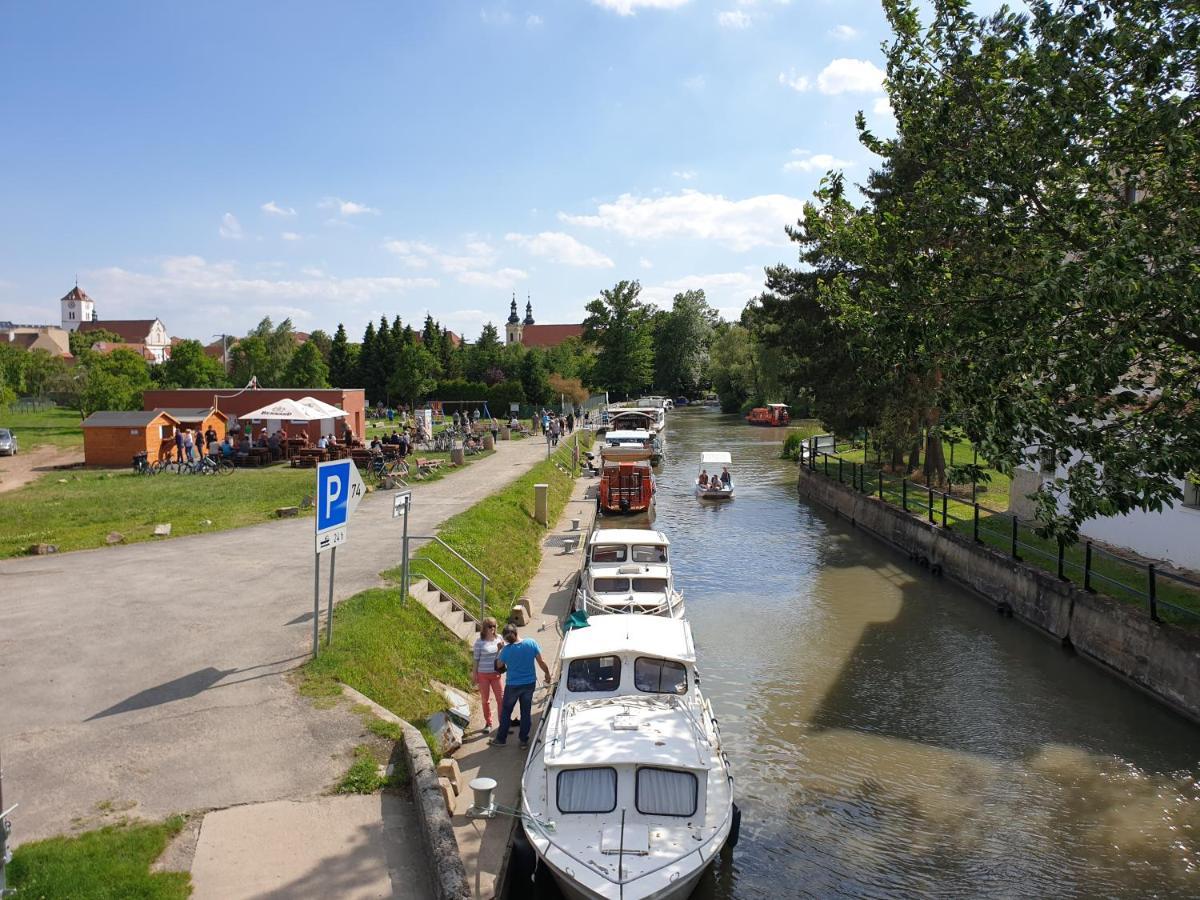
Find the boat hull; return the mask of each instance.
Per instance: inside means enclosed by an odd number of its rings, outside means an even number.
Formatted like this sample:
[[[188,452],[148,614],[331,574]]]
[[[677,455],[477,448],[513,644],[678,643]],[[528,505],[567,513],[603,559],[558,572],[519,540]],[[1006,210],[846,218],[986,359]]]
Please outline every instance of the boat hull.
[[[720,490],[716,491],[710,490],[705,490],[697,487],[695,492],[698,499],[708,501],[720,502],[723,501],[731,501],[734,497],[734,492],[732,489],[728,491]]]
[[[572,900],[611,900],[616,897],[625,900],[686,900],[694,891],[703,874],[711,864],[711,860],[688,877],[680,879],[659,891],[645,894],[637,893],[634,885],[627,885],[623,894],[617,891],[617,886],[613,886],[613,892],[604,894],[594,892],[585,888],[542,858],[542,862],[551,870],[562,894]]]

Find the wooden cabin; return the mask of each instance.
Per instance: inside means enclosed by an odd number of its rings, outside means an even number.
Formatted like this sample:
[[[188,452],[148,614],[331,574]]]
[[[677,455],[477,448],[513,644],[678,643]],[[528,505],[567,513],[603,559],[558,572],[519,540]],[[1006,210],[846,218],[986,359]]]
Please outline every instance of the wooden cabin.
[[[167,445],[173,449],[176,429],[182,426],[180,421],[164,409],[146,411],[97,411],[83,422],[85,466],[131,467],[136,454],[145,452],[149,463],[157,462]]]

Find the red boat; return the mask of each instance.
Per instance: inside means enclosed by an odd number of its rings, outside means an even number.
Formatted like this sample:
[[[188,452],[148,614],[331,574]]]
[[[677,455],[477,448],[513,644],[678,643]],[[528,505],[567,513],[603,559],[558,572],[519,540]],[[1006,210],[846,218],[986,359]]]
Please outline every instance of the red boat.
[[[787,426],[790,420],[787,405],[778,403],[752,409],[746,417],[748,424],[771,427]]]
[[[649,460],[624,461],[604,459],[600,475],[598,502],[601,513],[620,514],[647,512],[653,502],[656,486]]]

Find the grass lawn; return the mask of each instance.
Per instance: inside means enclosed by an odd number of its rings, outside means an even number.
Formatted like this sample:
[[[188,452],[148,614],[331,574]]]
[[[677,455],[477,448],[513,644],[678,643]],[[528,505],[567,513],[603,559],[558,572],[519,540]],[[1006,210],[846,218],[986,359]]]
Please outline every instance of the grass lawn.
[[[66,449],[83,447],[83,437],[80,417],[77,411],[56,407],[37,411],[18,411],[14,409],[0,410],[0,427],[10,428],[16,435],[22,452],[27,452],[37,446],[47,444]]]
[[[443,699],[428,688],[431,678],[464,689],[470,689],[470,649],[414,600],[401,598],[397,587],[367,590],[339,604],[334,611],[334,644],[302,668],[300,692],[313,698],[339,696],[339,682],[348,684],[408,721],[418,723],[446,706]],[[496,599],[488,608],[498,611],[523,591],[538,569],[546,530],[533,519],[533,483],[550,483],[550,512],[553,522],[565,507],[574,479],[554,465],[570,466],[570,444],[563,443],[552,459],[540,462],[523,477],[448,521],[438,535],[490,575],[489,596]],[[434,558],[469,586],[468,570],[443,549],[426,546],[414,556],[413,577],[420,577],[420,557]],[[399,568],[384,573],[393,580],[399,580]],[[580,435],[581,446],[590,445],[591,434]]]
[[[185,820],[177,816],[160,823],[131,823],[110,826],[71,837],[57,837],[22,845],[16,849],[8,869],[9,885],[23,898],[70,898],[76,900],[175,900],[191,894],[190,874],[186,872],[150,872],[150,866],[163,852],[171,838],[181,830]]]

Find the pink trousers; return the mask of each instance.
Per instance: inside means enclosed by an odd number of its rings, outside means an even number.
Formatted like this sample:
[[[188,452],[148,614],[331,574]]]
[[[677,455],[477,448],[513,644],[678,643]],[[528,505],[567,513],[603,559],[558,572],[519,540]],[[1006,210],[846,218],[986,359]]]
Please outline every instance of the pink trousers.
[[[476,681],[481,697],[485,721],[485,725],[489,727],[492,725],[492,714],[489,693],[494,697],[497,715],[500,711],[502,702],[502,690],[501,681],[503,676],[499,673],[477,673]]]

